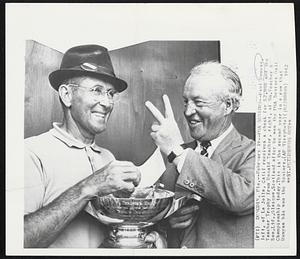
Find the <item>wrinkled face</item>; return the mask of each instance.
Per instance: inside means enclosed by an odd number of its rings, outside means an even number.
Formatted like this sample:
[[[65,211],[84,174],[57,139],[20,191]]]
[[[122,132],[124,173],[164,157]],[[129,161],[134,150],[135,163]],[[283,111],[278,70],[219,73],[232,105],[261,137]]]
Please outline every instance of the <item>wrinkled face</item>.
[[[100,133],[106,129],[106,125],[113,108],[113,102],[109,100],[108,96],[104,94],[105,95],[98,96],[91,90],[98,89],[98,85],[105,90],[110,90],[115,91],[113,85],[99,79],[91,78],[85,78],[79,82],[79,87],[73,86],[72,96],[70,110],[71,117],[80,131],[86,135],[91,135],[93,136]]]
[[[223,95],[226,84],[225,80],[220,77],[216,77],[201,75],[191,75],[187,80],[184,87],[183,97],[185,105],[184,115],[185,115],[190,131],[191,136],[195,139],[201,141],[214,139],[223,133],[228,125],[228,120],[230,119],[226,110],[226,103],[219,98]]]

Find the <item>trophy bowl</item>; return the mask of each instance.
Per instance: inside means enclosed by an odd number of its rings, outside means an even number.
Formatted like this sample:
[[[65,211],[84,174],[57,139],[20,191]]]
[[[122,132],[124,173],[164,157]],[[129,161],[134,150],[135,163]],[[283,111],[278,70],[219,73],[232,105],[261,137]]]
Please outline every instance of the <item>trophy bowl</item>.
[[[111,218],[122,220],[124,222],[111,224],[111,230],[109,236],[103,243],[101,247],[110,248],[146,248],[150,246],[144,242],[144,238],[147,233],[146,228],[156,223],[165,217],[173,203],[174,193],[170,191],[162,189],[149,187],[150,188],[138,188],[128,197],[122,197],[111,194],[106,196],[98,197],[92,200],[92,206],[97,212]]]

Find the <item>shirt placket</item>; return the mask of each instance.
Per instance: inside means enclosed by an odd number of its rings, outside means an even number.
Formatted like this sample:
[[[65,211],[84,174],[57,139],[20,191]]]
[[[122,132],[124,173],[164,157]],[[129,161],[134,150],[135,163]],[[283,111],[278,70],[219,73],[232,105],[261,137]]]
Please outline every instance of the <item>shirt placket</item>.
[[[96,162],[96,161],[94,157],[94,153],[90,146],[86,146],[85,149],[87,155],[92,169],[93,174],[97,169]]]

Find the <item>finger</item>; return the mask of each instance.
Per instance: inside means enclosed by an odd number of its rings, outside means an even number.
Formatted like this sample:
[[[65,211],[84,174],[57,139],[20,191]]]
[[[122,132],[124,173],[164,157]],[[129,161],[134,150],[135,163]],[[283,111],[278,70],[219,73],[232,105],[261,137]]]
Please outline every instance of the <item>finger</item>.
[[[171,225],[175,225],[173,224],[184,222],[192,218],[193,216],[193,214],[186,214],[188,215],[184,215],[179,217],[170,217],[169,222]]]
[[[142,178],[141,173],[139,170],[135,173],[137,174],[137,179],[133,181],[135,187],[137,187],[139,184],[141,180],[141,176]]]
[[[114,166],[110,168],[111,172],[116,172],[116,171],[121,174],[123,173],[132,172],[137,172],[135,173],[139,172],[139,171],[138,167],[132,164],[121,164],[117,165],[112,165]]]
[[[121,223],[125,221],[121,219],[112,218],[107,216],[106,216],[102,214],[97,211],[95,211],[97,216],[100,220],[101,221],[106,224],[117,223]]]
[[[134,192],[135,188],[132,182],[127,182],[123,181],[122,187],[121,190],[123,190],[127,191],[131,193]]]
[[[150,101],[146,101],[145,104],[145,105],[159,123],[162,123],[164,120],[165,119],[161,113]]]
[[[182,222],[172,225],[172,229],[173,228],[181,229],[186,228],[191,225],[192,221],[192,219],[190,219],[184,222]]]
[[[160,129],[160,125],[155,124],[151,126],[151,130],[155,132],[159,130]]]
[[[139,183],[141,178],[140,176],[140,173],[138,172],[127,172],[121,176],[122,180],[127,182],[131,181],[136,187]]]
[[[136,172],[130,171],[132,172],[125,172],[120,176],[123,181],[132,181],[139,178],[138,175],[138,173]]]
[[[130,161],[124,161],[116,160],[112,162],[111,165],[114,166],[120,166],[124,167],[122,166],[126,167],[130,166],[134,167],[135,165]]]
[[[176,216],[179,216],[193,213],[199,210],[199,205],[190,205],[192,206],[183,207],[176,212]]]
[[[133,193],[125,190],[119,190],[121,191],[117,191],[113,193],[114,197],[119,198],[129,198],[132,194]]]
[[[147,235],[144,240],[145,240],[145,243],[152,244],[152,248],[167,248],[167,240],[163,237],[157,232],[155,231],[150,232],[152,233],[147,234]]]
[[[114,161],[112,161],[110,162],[103,167],[96,171],[95,174],[102,173],[103,172],[111,166],[112,163],[113,165]]]
[[[131,167],[125,168],[126,167],[122,168],[123,172],[122,170],[121,179],[122,179],[126,181],[133,181],[133,182],[136,187],[139,183],[141,179],[141,173],[139,169],[140,168],[134,167],[129,168]],[[123,170],[124,169],[126,170]]]
[[[165,108],[165,117],[168,118],[174,118],[173,110],[172,109],[169,99],[167,95],[163,95],[163,99]]]
[[[118,168],[122,171],[120,172],[127,173],[133,172],[138,173],[139,171],[139,170],[137,166],[133,166],[127,165],[129,166],[123,165],[125,166],[121,166]]]
[[[145,242],[150,243],[155,243],[159,238],[159,234],[155,231],[153,231],[151,232],[145,236]]]

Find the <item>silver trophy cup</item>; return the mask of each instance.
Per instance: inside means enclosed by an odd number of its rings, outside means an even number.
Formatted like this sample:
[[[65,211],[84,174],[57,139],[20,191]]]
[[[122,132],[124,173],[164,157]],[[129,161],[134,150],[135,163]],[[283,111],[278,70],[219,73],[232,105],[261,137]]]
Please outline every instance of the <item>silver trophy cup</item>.
[[[172,205],[174,197],[174,193],[168,190],[152,188],[144,188],[140,189],[136,189],[134,193],[128,198],[122,197],[116,197],[111,194],[106,196],[94,198],[91,203],[94,210],[99,213],[111,218],[123,220],[123,223],[111,224],[110,232],[108,238],[105,239],[101,246],[104,248],[148,248],[151,246],[145,242],[144,239],[147,234],[147,228],[153,225],[165,217]]]

